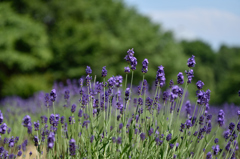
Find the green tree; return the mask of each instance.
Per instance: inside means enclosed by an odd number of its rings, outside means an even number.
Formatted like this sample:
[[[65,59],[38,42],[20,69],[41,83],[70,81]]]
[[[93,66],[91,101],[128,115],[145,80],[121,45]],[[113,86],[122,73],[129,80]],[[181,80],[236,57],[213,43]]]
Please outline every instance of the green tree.
[[[216,102],[218,103],[222,103],[224,102],[240,104],[240,102],[238,94],[238,90],[240,90],[240,48],[238,47],[229,47],[225,45],[222,45],[218,52],[217,57],[216,67],[215,67],[217,86],[217,97],[218,97]]]
[[[37,71],[40,72],[44,70],[49,64],[52,59],[52,55],[48,45],[48,38],[45,32],[44,27],[42,24],[34,22],[30,17],[23,15],[19,15],[15,13],[8,3],[1,3],[0,8],[0,67],[0,83],[1,95],[13,95],[18,92],[22,91],[21,95],[29,96],[40,89],[44,89],[44,87],[39,87],[39,83],[33,80],[29,80],[33,77],[32,74]],[[19,80],[21,79],[28,79],[28,85],[20,84],[21,83],[27,83],[24,81]],[[39,76],[42,80],[41,82],[46,84],[47,83],[43,76]],[[16,85],[16,83],[20,87],[8,87],[11,85]],[[25,91],[30,92],[26,94]]]
[[[171,32],[166,32],[162,30],[160,26],[151,22],[149,18],[138,13],[134,8],[128,7],[120,0],[106,0],[102,1],[90,0],[53,0],[49,1],[39,0],[34,1],[18,0],[11,0],[13,8],[21,14],[28,15],[33,19],[45,25],[48,34],[50,46],[54,55],[54,59],[49,66],[49,69],[53,75],[54,79],[63,80],[67,78],[78,78],[85,74],[85,69],[87,65],[91,66],[94,74],[100,77],[102,66],[107,66],[110,75],[123,74],[124,66],[128,65],[123,61],[126,51],[130,48],[134,48],[138,59],[138,70],[135,74],[135,81],[139,81],[142,77],[140,72],[141,68],[141,63],[145,58],[149,58],[150,65],[149,72],[146,77],[151,82],[154,80],[158,65],[164,65],[168,79],[176,78],[176,74],[180,71],[184,71],[185,66],[181,64],[186,62],[187,58],[183,53],[179,44],[177,44]]]

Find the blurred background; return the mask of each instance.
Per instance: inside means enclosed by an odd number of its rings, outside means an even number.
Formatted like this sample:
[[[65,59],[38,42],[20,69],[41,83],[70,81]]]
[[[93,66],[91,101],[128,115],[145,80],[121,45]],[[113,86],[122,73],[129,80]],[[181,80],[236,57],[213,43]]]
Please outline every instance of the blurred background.
[[[194,78],[189,90],[190,99],[194,99],[196,88],[195,84],[199,79],[205,83],[204,89],[211,89],[211,104],[218,105],[225,103],[231,103],[240,104],[238,93],[240,85],[240,0],[211,0],[193,1],[187,0],[171,2],[160,0],[69,0],[0,0],[0,98],[16,95],[26,98],[41,90],[50,92],[54,81],[60,81],[64,82],[68,79],[78,79],[85,74],[86,66],[91,66],[94,75],[100,80],[102,66],[107,66],[108,78],[114,75],[124,75],[124,69],[127,65],[124,58],[128,49],[133,48],[138,61],[137,69],[134,74],[134,84],[138,85],[142,78],[141,69],[141,63],[147,57],[149,61],[149,71],[145,76],[150,85],[154,82],[158,65],[164,65],[167,83],[172,79],[176,82],[178,73],[187,70],[187,59],[195,54],[197,63],[194,69]]]

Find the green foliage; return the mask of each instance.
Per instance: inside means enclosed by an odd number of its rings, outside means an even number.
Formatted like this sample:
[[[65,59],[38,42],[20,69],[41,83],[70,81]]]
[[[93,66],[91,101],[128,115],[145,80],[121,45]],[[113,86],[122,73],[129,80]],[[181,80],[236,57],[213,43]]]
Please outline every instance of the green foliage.
[[[222,103],[224,102],[240,104],[237,94],[240,87],[240,48],[236,47],[231,48],[223,45],[220,49],[218,54],[217,55],[217,61],[215,69],[216,75],[217,86],[217,90],[215,90],[219,93],[217,95],[217,99],[218,103]]]
[[[0,83],[1,95],[15,95],[15,94],[27,97],[35,92],[46,88],[47,81],[41,80],[44,78],[37,78],[43,75],[34,75],[34,72],[39,71],[47,67],[52,59],[52,55],[50,50],[48,46],[48,38],[45,32],[43,25],[32,20],[30,17],[16,14],[8,3],[1,3],[0,8],[0,64],[1,68],[0,79]],[[24,74],[31,73],[29,77],[25,78]]]

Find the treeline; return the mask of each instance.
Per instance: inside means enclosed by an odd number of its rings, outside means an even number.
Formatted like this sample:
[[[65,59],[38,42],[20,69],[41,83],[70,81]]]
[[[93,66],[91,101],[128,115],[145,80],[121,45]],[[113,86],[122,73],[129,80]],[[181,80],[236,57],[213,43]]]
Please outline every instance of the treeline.
[[[194,69],[194,83],[200,79],[204,81],[206,89],[211,89],[211,102],[214,104],[220,104],[224,102],[232,102],[240,104],[237,94],[238,89],[240,89],[240,47],[229,47],[224,45],[216,52],[205,42],[198,40],[177,42],[172,32],[163,30],[160,25],[152,22],[149,18],[138,13],[136,9],[127,6],[120,0],[106,0],[102,1],[92,0],[37,0],[33,1],[27,0],[2,0],[0,4],[0,92],[1,97],[12,95],[19,95],[23,97],[27,97],[40,90],[49,91],[54,81],[66,81],[67,78],[71,79],[78,78],[85,74],[85,69],[87,65],[92,67],[93,73],[100,81],[101,68],[107,65],[108,77],[119,74],[124,74],[124,67],[127,65],[124,59],[126,52],[129,48],[134,48],[136,58],[138,59],[137,69],[134,74],[134,84],[137,85],[142,78],[141,69],[141,62],[147,57],[149,61],[149,71],[145,77],[151,85],[154,80],[157,69],[157,66],[162,65],[165,67],[167,82],[172,79],[176,82],[178,72],[187,70],[186,61],[192,55],[196,56],[197,65]],[[191,86],[189,96],[193,99],[195,95],[195,86]]]

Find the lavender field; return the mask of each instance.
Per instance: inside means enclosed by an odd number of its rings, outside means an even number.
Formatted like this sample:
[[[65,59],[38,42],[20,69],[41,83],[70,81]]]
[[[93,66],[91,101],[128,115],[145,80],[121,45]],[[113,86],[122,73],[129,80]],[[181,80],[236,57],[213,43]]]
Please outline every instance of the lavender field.
[[[141,64],[134,55],[136,54],[133,49],[129,49],[126,56],[121,58],[126,61],[126,67],[122,69],[122,74],[117,76],[110,75],[107,70],[108,66],[102,67],[101,80],[97,81],[97,77],[93,74],[90,66],[86,66],[86,74],[84,74],[76,80],[67,80],[66,84],[55,82],[50,93],[36,92],[33,96],[26,99],[14,96],[4,98],[0,103],[1,107],[0,118],[0,158],[46,158],[50,159],[66,158],[71,159],[76,158],[134,158],[185,159],[216,159],[240,158],[239,148],[240,116],[240,109],[237,105],[231,104],[226,104],[221,107],[208,105],[211,98],[211,91],[203,85],[209,81],[199,81],[196,83],[191,83],[194,76],[194,68],[198,61],[195,61],[195,56],[189,57],[183,65],[187,65],[189,69],[178,73],[175,79],[165,79],[165,73],[164,66],[160,65],[156,70],[155,82],[152,84],[147,82],[148,64],[148,59],[144,59]],[[188,87],[193,87],[196,91],[195,100],[191,102],[188,98]],[[137,86],[133,84],[135,72],[142,72],[142,79]],[[137,70],[136,65],[141,65],[143,70]],[[240,91],[235,95],[240,97]]]

